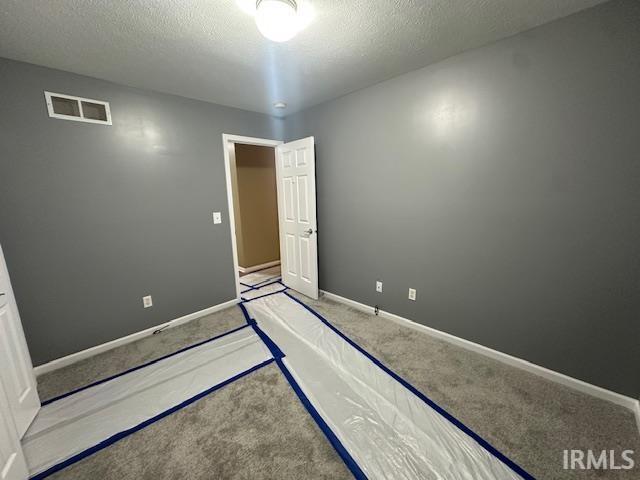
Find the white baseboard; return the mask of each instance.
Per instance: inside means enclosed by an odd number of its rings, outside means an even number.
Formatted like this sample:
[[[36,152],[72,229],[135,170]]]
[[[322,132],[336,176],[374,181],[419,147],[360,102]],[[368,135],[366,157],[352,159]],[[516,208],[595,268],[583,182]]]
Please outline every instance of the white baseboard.
[[[101,353],[146,337],[152,335],[154,331],[161,329],[163,330],[181,325],[191,321],[233,306],[238,303],[238,299],[234,299],[229,301],[189,314],[159,325],[116,339],[51,361],[47,363],[34,368],[35,375],[39,376]]]
[[[588,383],[510,355],[426,326],[383,310],[379,310],[379,315],[402,325],[422,332],[459,346],[537,375],[592,396],[623,406],[634,412],[640,429],[640,401],[624,395]],[[374,308],[329,292],[322,291],[323,295],[330,299],[368,313],[374,313]]]
[[[249,267],[246,267],[238,266],[238,270],[242,273],[246,274],[272,267],[280,264],[282,262],[279,260],[275,260],[277,261],[273,261],[262,264]]]

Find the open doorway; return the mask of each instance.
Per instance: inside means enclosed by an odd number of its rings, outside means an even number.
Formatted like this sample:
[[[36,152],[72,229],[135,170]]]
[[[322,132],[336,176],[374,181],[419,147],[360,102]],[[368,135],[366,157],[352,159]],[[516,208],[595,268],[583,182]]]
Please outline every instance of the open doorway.
[[[234,253],[234,265],[239,298],[247,286],[280,278],[280,250],[277,189],[276,184],[276,156],[275,147],[282,142],[271,140],[224,135],[228,190],[230,195],[230,222],[232,222],[232,238]]]
[[[231,171],[236,233],[236,246],[238,254],[238,268],[240,278],[251,273],[269,269],[273,271],[279,270],[280,260],[275,162],[274,147],[234,143],[234,159],[231,163]]]
[[[318,299],[317,217],[316,206],[315,157],[315,137],[309,137],[285,143],[279,141],[223,134],[223,141],[231,234],[237,295],[238,300],[242,299],[242,293],[251,290],[253,295],[259,290],[265,294],[265,287],[278,288],[264,282],[276,280],[284,288],[291,288],[313,299]],[[255,193],[259,187],[262,193]]]

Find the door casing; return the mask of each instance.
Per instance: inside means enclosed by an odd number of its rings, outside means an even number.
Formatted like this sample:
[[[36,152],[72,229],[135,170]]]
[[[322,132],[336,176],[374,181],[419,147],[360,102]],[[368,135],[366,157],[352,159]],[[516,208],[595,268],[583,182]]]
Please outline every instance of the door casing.
[[[240,302],[242,289],[240,283],[236,232],[235,225],[235,220],[231,174],[231,167],[232,155],[235,155],[234,144],[238,143],[243,144],[272,147],[274,148],[283,143],[282,141],[252,137],[241,136],[228,134],[222,134],[225,170],[227,194],[229,217],[228,221],[230,226],[234,271],[236,290],[236,299]]]

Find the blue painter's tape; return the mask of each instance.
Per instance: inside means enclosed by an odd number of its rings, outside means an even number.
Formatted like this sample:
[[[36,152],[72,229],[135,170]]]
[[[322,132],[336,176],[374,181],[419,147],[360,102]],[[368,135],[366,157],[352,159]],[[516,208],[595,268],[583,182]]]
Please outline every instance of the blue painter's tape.
[[[271,352],[284,376],[298,397],[305,408],[325,435],[331,444],[343,460],[346,465],[353,474],[355,478],[365,480],[367,478],[360,468],[337,437],[315,409],[291,374],[281,360],[285,355],[271,338],[263,331],[259,327],[255,319],[251,318],[246,308],[243,304],[239,304],[247,321],[254,329]]]
[[[265,287],[275,284],[279,283],[282,284],[279,278],[275,280],[271,281],[268,283],[266,283],[254,286],[254,290],[259,290]]]
[[[118,433],[94,446],[81,452],[58,464],[51,467],[45,471],[32,477],[31,480],[40,480],[77,462],[148,426],[175,412],[184,408],[200,399],[221,388],[249,374],[274,362],[274,359],[269,359],[226,380],[196,395],[173,407],[131,428]]]
[[[319,427],[356,479],[363,480],[367,480],[366,476],[359,466],[324,420],[309,400],[302,390],[299,385],[288,370],[281,359],[276,359],[276,363],[303,405]]]
[[[242,299],[242,300],[241,304],[245,304],[258,299],[267,297],[269,296],[278,294],[286,292],[287,288],[287,287],[283,285],[283,289],[273,292],[256,297],[249,299]]]
[[[274,359],[279,359],[284,357],[285,355],[273,340],[261,329],[259,327],[255,319],[251,318],[246,308],[243,304],[239,304],[247,322],[253,329],[270,351]]]
[[[266,279],[262,281],[256,284],[252,286],[256,288],[261,288],[265,283],[275,279],[279,279],[281,275],[277,275]]]
[[[243,291],[246,292],[250,290],[257,290],[272,283],[276,283],[272,280],[279,281],[281,277],[278,275],[279,276],[274,276],[266,279],[253,285],[248,284],[243,282],[238,282],[243,286],[248,287],[248,289]],[[269,283],[266,282],[271,282]]]
[[[279,284],[286,288],[286,286],[278,279],[262,285],[249,288],[240,292],[242,294],[253,291],[259,291],[263,288],[274,284]],[[245,298],[241,296],[241,300],[245,301],[249,301]]]
[[[274,359],[278,360],[284,357],[285,355],[273,340],[263,331],[259,327],[256,321],[252,319],[250,324],[256,333],[262,340],[270,351]]]
[[[244,304],[243,303],[239,303],[238,305],[242,312],[247,322],[247,326],[250,325],[251,325],[252,320]],[[255,323],[255,320],[252,321]]]
[[[133,372],[151,365],[163,360],[208,343],[209,343],[236,332],[247,327],[249,325],[243,325],[241,326],[219,335],[186,347],[143,364],[95,382],[42,402],[41,405],[44,406],[84,390],[110,381],[122,376]]]
[[[243,291],[245,292],[251,290],[257,289],[253,286],[242,282],[238,282],[243,286],[248,287],[248,290]],[[241,293],[243,293],[242,291]]]
[[[499,460],[520,476],[527,480],[536,480],[533,476],[526,471],[499,451],[488,442],[448,412],[443,408],[427,397],[415,387],[387,367],[381,362],[345,335],[320,314],[304,303],[289,293],[285,292],[287,296],[299,304],[315,316],[329,328],[380,368],[441,415],[477,442]]]
[[[242,285],[249,288],[244,290],[240,291],[240,295],[252,291],[258,291],[263,288],[277,283],[285,287],[286,287],[282,282],[280,276],[276,276],[265,280],[254,285],[250,285],[242,282],[238,282]],[[241,300],[246,301],[248,300],[245,298],[241,297]]]

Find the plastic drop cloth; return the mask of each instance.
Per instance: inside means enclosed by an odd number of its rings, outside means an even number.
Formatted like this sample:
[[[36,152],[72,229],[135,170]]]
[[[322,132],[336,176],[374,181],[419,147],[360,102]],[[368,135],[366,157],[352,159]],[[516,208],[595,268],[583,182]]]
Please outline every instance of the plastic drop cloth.
[[[258,325],[284,353],[283,362],[320,415],[369,479],[378,479],[508,480],[523,478],[474,439],[430,406],[326,325],[312,313],[283,292],[246,302],[245,306]]]
[[[274,280],[265,284],[255,289],[249,289],[241,293],[241,298],[244,300],[251,300],[258,297],[276,292],[281,292],[286,290],[286,288],[283,284],[278,281]]]
[[[257,286],[270,281],[275,280],[280,278],[281,274],[281,269],[280,265],[277,265],[273,267],[251,273],[244,276],[240,277],[240,283],[245,286]]]
[[[271,353],[251,328],[244,328],[222,337],[169,357],[142,368],[44,405],[23,439],[23,446],[31,476],[41,473],[119,433],[130,429],[235,376],[271,359]]]

